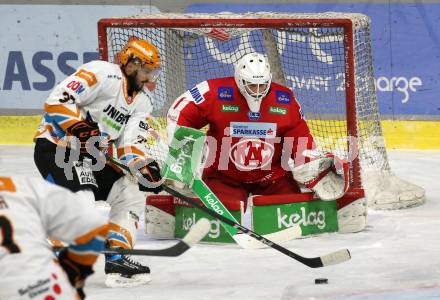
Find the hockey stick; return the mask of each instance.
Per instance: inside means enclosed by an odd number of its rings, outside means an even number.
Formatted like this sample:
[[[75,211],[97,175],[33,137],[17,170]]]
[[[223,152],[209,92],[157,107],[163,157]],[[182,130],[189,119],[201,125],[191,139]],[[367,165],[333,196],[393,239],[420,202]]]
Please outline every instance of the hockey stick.
[[[200,178],[194,178],[192,189],[193,193],[199,198],[206,208],[210,209],[232,221],[235,223],[240,223],[222,203],[218,197],[212,191]],[[234,240],[239,246],[245,249],[254,249],[268,247],[265,244],[243,233],[238,229],[226,223],[221,222],[221,225],[225,230]],[[294,224],[293,226],[271,233],[263,235],[263,237],[269,240],[277,242],[285,242],[302,236],[302,230],[298,224]]]
[[[304,257],[289,250],[271,241],[249,229],[231,220],[200,204],[196,201],[174,190],[167,186],[163,186],[164,190],[174,196],[194,206],[215,218],[236,228],[245,234],[274,249],[312,268],[318,268],[341,263],[351,259],[350,253],[347,248],[322,256],[311,258]]]
[[[211,227],[210,222],[205,218],[199,220],[192,226],[190,230],[181,241],[174,245],[170,247],[162,249],[124,249],[120,248],[112,249],[106,249],[100,252],[106,254],[121,254],[130,255],[153,256],[158,256],[173,257],[181,255],[185,252],[195,244],[199,242],[209,231]]]
[[[239,230],[245,234],[274,249],[312,268],[318,268],[341,263],[351,259],[350,253],[347,249],[343,249],[322,256],[310,258],[299,255],[271,241],[238,223],[231,220],[200,204],[191,198],[184,195],[167,186],[162,185],[165,191],[176,197],[177,197],[215,218]],[[129,173],[132,174],[131,170],[126,166],[107,154],[106,155],[107,160]]]
[[[181,255],[194,245],[204,238],[209,231],[211,227],[210,222],[205,218],[200,218],[190,229],[183,239],[176,244],[170,247],[162,249],[125,249],[121,248],[107,249],[102,250],[100,253],[105,254],[122,254],[127,255],[150,256],[156,256],[173,257]],[[61,251],[67,247],[65,247],[53,246],[52,250],[56,253]]]

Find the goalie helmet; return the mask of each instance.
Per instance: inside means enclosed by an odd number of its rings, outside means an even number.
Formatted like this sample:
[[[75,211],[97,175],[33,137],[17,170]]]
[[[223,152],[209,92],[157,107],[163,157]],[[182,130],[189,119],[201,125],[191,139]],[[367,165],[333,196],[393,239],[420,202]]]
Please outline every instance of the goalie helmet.
[[[258,53],[250,53],[242,57],[235,66],[235,73],[234,75],[236,83],[241,93],[245,98],[251,112],[259,112],[262,99],[265,97],[269,90],[272,79],[272,75],[270,70],[270,66],[265,56]]]
[[[126,64],[131,60],[137,60],[144,67],[146,67],[152,70],[160,67],[160,59],[158,51],[156,47],[148,41],[144,40],[134,39],[136,40],[130,40],[127,44],[121,51],[119,56],[119,60],[122,65]]]

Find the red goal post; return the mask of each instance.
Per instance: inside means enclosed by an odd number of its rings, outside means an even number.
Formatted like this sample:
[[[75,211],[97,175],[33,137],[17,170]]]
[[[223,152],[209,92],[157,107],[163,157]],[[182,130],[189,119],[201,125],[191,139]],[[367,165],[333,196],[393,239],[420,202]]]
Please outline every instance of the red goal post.
[[[162,60],[163,73],[154,95],[158,101],[155,112],[161,126],[165,126],[162,119],[173,100],[193,84],[210,78],[231,76],[234,63],[243,55],[252,51],[262,52],[269,58],[275,81],[290,87],[300,103],[319,147],[324,151],[330,151],[350,160],[351,186],[355,188],[366,187],[370,203],[379,208],[398,208],[420,204],[424,195],[418,187],[398,179],[390,170],[381,128],[374,82],[369,18],[363,14],[345,13],[298,14],[263,13],[232,14],[228,13],[212,14],[149,14],[120,18],[101,19],[98,23],[98,31],[100,59],[114,61],[118,52],[130,38],[142,38],[150,40],[158,47]],[[394,186],[391,193],[397,198],[381,206],[381,200],[384,196],[383,191],[392,180]],[[401,204],[398,186],[405,194],[413,193],[413,199]]]

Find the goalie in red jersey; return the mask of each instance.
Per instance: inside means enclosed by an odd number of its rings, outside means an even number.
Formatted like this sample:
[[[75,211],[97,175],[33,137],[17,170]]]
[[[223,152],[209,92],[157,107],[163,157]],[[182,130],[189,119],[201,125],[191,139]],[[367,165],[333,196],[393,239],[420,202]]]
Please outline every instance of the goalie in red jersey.
[[[201,82],[177,98],[168,112],[168,132],[172,133],[177,125],[200,129],[209,124],[208,137],[209,151],[206,168],[203,173],[203,180],[219,198],[224,203],[232,201],[247,201],[249,195],[275,195],[300,193],[299,184],[303,184],[314,191],[321,200],[333,200],[342,197],[347,190],[348,182],[346,164],[332,154],[318,154],[314,151],[313,138],[301,112],[301,108],[290,89],[273,82],[269,63],[264,55],[257,53],[251,53],[242,57],[235,66],[235,73],[233,77],[217,78]],[[290,158],[294,161],[293,176],[289,164]]]

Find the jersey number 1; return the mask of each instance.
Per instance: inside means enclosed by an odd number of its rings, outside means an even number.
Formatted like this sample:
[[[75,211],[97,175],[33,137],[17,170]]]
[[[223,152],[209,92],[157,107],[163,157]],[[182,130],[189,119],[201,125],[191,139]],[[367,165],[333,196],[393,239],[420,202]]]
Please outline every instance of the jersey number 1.
[[[20,248],[18,246],[14,241],[13,236],[13,228],[11,223],[8,218],[4,216],[0,216],[0,232],[3,237],[1,246],[7,249],[11,254],[20,252]]]

